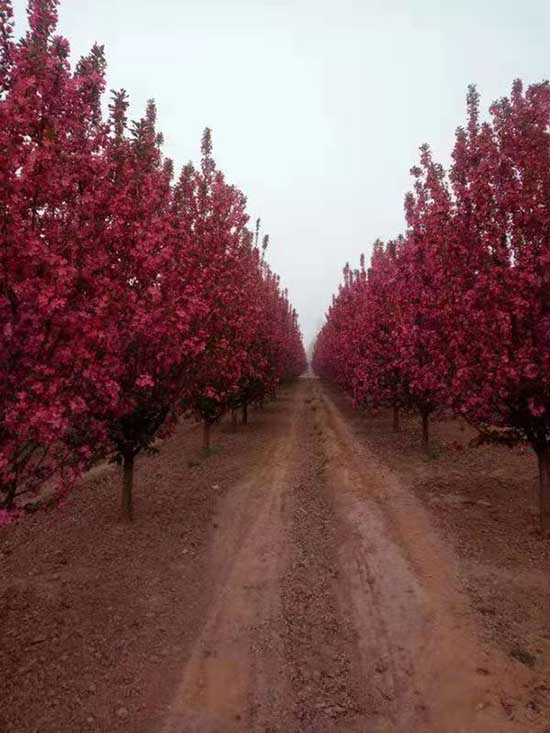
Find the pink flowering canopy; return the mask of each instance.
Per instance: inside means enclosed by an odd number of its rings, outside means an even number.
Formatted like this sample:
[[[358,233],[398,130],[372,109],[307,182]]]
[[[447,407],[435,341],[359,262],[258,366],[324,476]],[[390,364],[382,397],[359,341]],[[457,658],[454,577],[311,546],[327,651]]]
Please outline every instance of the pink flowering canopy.
[[[370,270],[366,273],[363,260],[355,274],[346,266],[344,283],[334,300],[315,346],[313,364],[316,372],[347,389],[359,404],[373,407],[386,405],[414,407],[423,417],[424,438],[427,444],[427,418],[433,411],[452,410],[474,423],[487,435],[497,436],[496,427],[503,429],[508,440],[528,440],[539,459],[541,514],[544,529],[550,529],[550,87],[547,82],[525,88],[516,80],[511,95],[492,104],[489,122],[479,122],[479,96],[472,86],[467,95],[467,126],[457,129],[452,166],[448,172],[433,160],[429,146],[422,146],[419,165],[413,168],[414,190],[405,199],[406,234],[393,243],[375,243]]]
[[[212,421],[234,404],[261,399],[304,369],[305,359],[297,319],[276,276],[269,271],[255,237],[247,228],[246,200],[242,192],[227,182],[213,161],[210,130],[203,135],[201,167],[186,166],[174,182],[172,162],[163,156],[154,102],[149,103],[142,119],[131,123],[127,118],[128,99],[124,89],[113,94],[106,120],[101,112],[105,84],[104,50],[97,45],[71,69],[68,42],[56,35],[58,0],[29,0],[29,31],[21,41],[14,41],[11,1],[0,0],[0,511],[12,510],[19,496],[35,492],[52,480],[65,491],[95,459],[115,455],[125,466],[124,514],[131,515],[131,485],[134,457],[161,436],[168,436],[179,416],[190,412]]]

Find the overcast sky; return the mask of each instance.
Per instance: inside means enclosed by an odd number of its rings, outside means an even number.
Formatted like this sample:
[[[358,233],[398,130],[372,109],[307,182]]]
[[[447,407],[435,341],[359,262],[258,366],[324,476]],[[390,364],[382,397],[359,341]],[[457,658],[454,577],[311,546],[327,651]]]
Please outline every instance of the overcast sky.
[[[202,128],[213,127],[215,158],[230,180],[247,194],[251,218],[261,216],[264,230],[271,235],[270,261],[289,289],[291,300],[297,308],[307,344],[320,326],[346,259],[356,266],[361,251],[369,252],[375,238],[392,238],[403,230],[403,197],[409,186],[409,168],[416,162],[418,145],[429,141],[440,161],[448,161],[455,127],[464,120],[464,99],[468,83],[477,83],[484,105],[508,92],[515,76],[532,83],[550,77],[550,3],[545,0],[394,0],[67,0],[61,0],[60,31],[71,41],[73,60],[97,41],[106,46],[109,88],[126,88],[130,95],[132,117],[140,116],[148,98],[156,98],[160,127],[166,137],[165,152],[179,165],[198,158]],[[20,34],[25,29],[25,0],[13,1]]]

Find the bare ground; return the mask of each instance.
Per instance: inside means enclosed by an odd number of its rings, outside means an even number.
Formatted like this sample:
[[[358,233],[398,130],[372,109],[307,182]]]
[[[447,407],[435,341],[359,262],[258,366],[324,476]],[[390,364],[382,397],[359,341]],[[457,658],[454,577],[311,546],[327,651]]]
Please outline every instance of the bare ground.
[[[528,447],[510,447],[491,445],[470,449],[469,444],[476,434],[466,423],[453,419],[433,420],[431,456],[426,457],[419,447],[420,427],[418,417],[404,416],[400,435],[393,434],[391,415],[383,411],[376,415],[361,414],[351,410],[350,400],[330,387],[329,392],[362,444],[366,441],[379,460],[392,469],[428,510],[433,525],[444,542],[452,548],[458,562],[457,577],[468,598],[467,612],[478,629],[482,641],[495,646],[511,660],[513,669],[530,669],[529,678],[516,688],[501,695],[501,705],[511,719],[524,716],[524,730],[550,730],[550,541],[542,536],[538,528],[537,468],[534,456]]]
[[[311,731],[464,733],[550,730],[548,544],[536,534],[526,492],[535,474],[528,455],[491,448],[460,452],[450,445],[468,439],[456,422],[436,425],[436,456],[427,462],[416,448],[416,425],[408,421],[401,436],[391,436],[387,415],[365,418],[351,412],[347,401],[312,379],[302,379],[234,435],[223,425],[216,434],[214,455],[202,457],[198,429],[184,424],[156,456],[142,458],[138,466],[137,520],[131,528],[117,523],[118,477],[114,467],[90,475],[61,511],[37,514],[1,534],[0,730],[10,733],[83,731],[169,733],[253,731],[291,733]]]

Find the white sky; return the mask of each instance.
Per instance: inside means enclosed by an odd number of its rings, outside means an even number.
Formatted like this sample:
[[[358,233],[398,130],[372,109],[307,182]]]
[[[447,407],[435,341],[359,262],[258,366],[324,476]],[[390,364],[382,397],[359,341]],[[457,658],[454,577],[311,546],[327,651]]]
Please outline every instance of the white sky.
[[[307,345],[319,328],[346,259],[356,266],[361,251],[369,252],[375,238],[391,239],[403,230],[403,197],[409,186],[409,168],[416,162],[418,145],[429,141],[442,163],[448,160],[456,126],[464,121],[464,100],[468,83],[477,83],[484,105],[508,92],[515,76],[532,83],[550,77],[550,3],[543,0],[447,0],[294,0],[62,0],[59,31],[71,41],[73,60],[87,51],[95,40],[106,46],[109,88],[125,87],[130,95],[132,117],[140,116],[148,98],[156,98],[160,128],[166,137],[165,152],[179,165],[198,159],[201,133],[205,125],[213,128],[215,157],[230,181],[240,186],[248,197],[251,219],[261,216],[264,231],[271,233],[269,260],[289,288],[291,300],[297,308]],[[25,27],[25,0],[13,0],[19,34]]]

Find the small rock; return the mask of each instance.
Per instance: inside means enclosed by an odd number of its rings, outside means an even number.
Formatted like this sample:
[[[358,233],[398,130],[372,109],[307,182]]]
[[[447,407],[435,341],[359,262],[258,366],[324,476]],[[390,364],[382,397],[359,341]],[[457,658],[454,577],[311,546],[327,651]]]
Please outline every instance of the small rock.
[[[537,661],[536,657],[527,650],[518,645],[510,649],[510,656],[527,666],[531,668],[535,666]]]
[[[479,608],[479,612],[485,615],[494,616],[496,616],[496,610],[494,607],[486,606],[482,606],[480,607]]]
[[[120,719],[125,719],[127,718],[129,714],[128,710],[124,707],[119,707],[116,713],[117,717],[122,718]]]
[[[88,687],[88,691],[91,693],[95,693],[97,688],[95,684],[93,683],[91,683]]]

